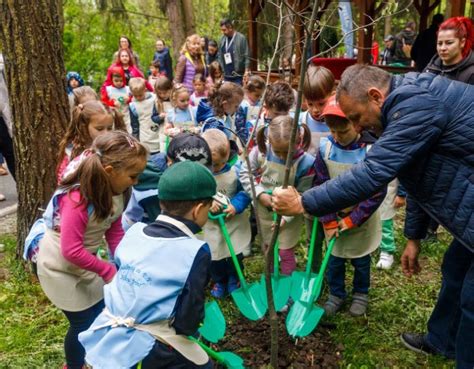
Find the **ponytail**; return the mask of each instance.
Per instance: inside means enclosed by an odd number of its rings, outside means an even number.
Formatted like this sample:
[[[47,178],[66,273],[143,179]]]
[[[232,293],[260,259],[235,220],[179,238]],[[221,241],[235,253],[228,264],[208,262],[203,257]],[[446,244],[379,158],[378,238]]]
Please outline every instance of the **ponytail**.
[[[474,47],[474,28],[472,22],[469,18],[465,17],[452,17],[443,22],[439,27],[438,32],[443,31],[449,30],[453,30],[456,38],[465,39],[465,44],[462,53],[464,59]]]
[[[263,126],[259,128],[259,129],[256,136],[256,140],[258,149],[263,155],[266,155],[267,151],[266,138],[266,133],[267,127],[265,126]]]
[[[311,144],[312,137],[311,132],[309,128],[306,124],[302,124],[299,126],[300,134],[299,133],[300,141],[300,147],[304,150],[302,151],[307,151],[309,148]]]
[[[208,96],[208,100],[214,112],[215,116],[222,116],[226,113],[223,108],[223,101],[230,101],[235,98],[240,97],[240,99],[243,99],[244,94],[241,86],[237,84],[232,82],[228,82],[221,80],[213,85],[209,92]]]

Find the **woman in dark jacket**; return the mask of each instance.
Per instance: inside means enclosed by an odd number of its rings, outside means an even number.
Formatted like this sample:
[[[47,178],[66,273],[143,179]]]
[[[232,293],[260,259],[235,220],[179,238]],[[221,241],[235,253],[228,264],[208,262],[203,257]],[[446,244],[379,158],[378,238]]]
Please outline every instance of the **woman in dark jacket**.
[[[439,29],[437,39],[437,55],[434,56],[425,71],[444,76],[448,78],[470,84],[474,84],[474,53],[472,49],[474,45],[474,32],[472,23],[470,19],[466,17],[455,17],[449,19],[442,23]]]
[[[169,80],[173,80],[173,75],[172,60],[169,49],[165,46],[165,42],[161,39],[158,39],[155,46],[156,48],[153,59],[154,61],[159,60],[160,64],[160,70],[164,72],[166,76]]]

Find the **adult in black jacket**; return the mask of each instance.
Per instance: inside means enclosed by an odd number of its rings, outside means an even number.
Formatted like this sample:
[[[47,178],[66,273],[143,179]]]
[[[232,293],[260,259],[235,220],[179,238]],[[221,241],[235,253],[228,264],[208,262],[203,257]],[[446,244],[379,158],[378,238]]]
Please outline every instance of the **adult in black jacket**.
[[[444,19],[443,15],[438,13],[433,16],[432,23],[430,27],[419,33],[415,40],[411,50],[411,57],[413,61],[414,59],[416,70],[422,72],[426,67],[430,61],[437,51],[437,32],[440,25]]]
[[[408,193],[424,212],[439,222],[453,235],[454,239],[445,255],[442,267],[442,285],[437,302],[429,321],[427,334],[402,334],[403,342],[413,350],[439,354],[456,359],[458,369],[474,368],[474,233],[474,98],[474,86],[454,81],[429,73],[409,73],[404,76],[393,76],[375,67],[356,65],[346,69],[342,76],[337,95],[341,107],[349,120],[362,129],[368,129],[380,136],[363,161],[346,172],[320,186],[312,188],[300,196],[292,186],[288,190],[275,189],[273,193],[273,208],[283,215],[295,215],[305,211],[315,217],[338,211],[368,198],[397,177]],[[408,208],[405,223],[406,238],[416,239],[423,238],[427,228],[426,217]],[[415,243],[407,244],[402,259],[402,267],[405,274],[409,276],[419,272],[418,256],[421,249]]]
[[[409,51],[413,45],[416,35],[415,30],[415,26],[416,26],[414,22],[407,22],[407,23],[404,29],[396,35],[395,39],[394,48],[394,56],[393,63],[398,63],[403,64],[406,66],[410,66],[411,60]]]

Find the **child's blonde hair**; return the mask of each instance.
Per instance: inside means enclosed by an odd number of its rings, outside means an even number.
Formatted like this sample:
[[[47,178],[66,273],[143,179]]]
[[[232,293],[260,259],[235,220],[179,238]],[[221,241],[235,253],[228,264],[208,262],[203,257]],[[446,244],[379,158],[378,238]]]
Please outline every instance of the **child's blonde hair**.
[[[171,102],[171,103],[175,108],[177,104],[176,103],[177,98],[181,93],[185,92],[189,94],[187,87],[182,84],[176,84],[173,88],[170,98]]]
[[[282,115],[272,119],[268,126],[261,127],[257,133],[256,139],[258,148],[261,153],[266,154],[267,150],[267,145],[266,147],[267,140],[275,142],[284,142],[289,144],[292,130],[293,121],[294,119],[288,115]],[[311,143],[311,132],[306,124],[303,124],[299,126],[300,133],[297,137],[296,144],[305,151],[307,151]]]
[[[114,170],[125,170],[131,168],[141,160],[145,161],[148,154],[147,149],[137,140],[132,136],[125,132],[115,131],[98,136],[94,141],[90,149],[91,154],[84,159],[73,173],[61,181],[61,187],[69,191],[75,188],[79,183],[79,188],[83,202],[87,201],[93,205],[95,217],[99,220],[107,218],[113,212],[113,198],[114,194],[111,187],[109,177],[104,168],[111,165]]]
[[[216,116],[221,116],[225,114],[223,107],[223,101],[232,101],[235,99],[240,98],[241,101],[244,95],[243,88],[239,85],[232,82],[228,82],[222,81],[212,87],[210,91],[208,96],[208,100]]]
[[[228,138],[225,133],[218,129],[208,129],[201,135],[207,143],[212,153],[217,153],[220,157],[224,158],[229,156],[230,152],[230,143]]]
[[[126,131],[126,127],[121,114],[96,100],[88,101],[83,104],[79,104],[73,109],[72,118],[65,135],[61,141],[59,147],[58,166],[60,166],[63,159],[66,154],[66,149],[68,145],[72,144],[71,159],[75,158],[92,144],[92,139],[89,133],[88,127],[92,117],[99,115],[109,115],[113,117],[114,127],[115,130]]]
[[[305,78],[303,86],[303,94],[306,100],[313,101],[324,99],[331,95],[334,89],[335,85],[335,80],[334,76],[330,70],[324,67],[311,65],[307,70],[305,74]]]
[[[180,52],[183,54],[187,52],[189,52],[188,46],[191,42],[195,41],[199,41],[200,43],[201,38],[200,36],[196,34],[192,34],[186,38],[184,45],[182,47]],[[203,52],[202,48],[199,48],[197,54],[202,56]]]
[[[133,95],[135,96],[137,94],[143,93],[146,88],[145,80],[143,78],[139,77],[133,77],[135,78],[131,78],[129,82],[129,87],[132,94]]]

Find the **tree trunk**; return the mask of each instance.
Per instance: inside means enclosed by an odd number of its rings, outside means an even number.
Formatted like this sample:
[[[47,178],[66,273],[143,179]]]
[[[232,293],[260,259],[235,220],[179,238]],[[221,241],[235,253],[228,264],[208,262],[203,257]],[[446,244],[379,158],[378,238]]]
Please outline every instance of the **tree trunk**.
[[[162,10],[168,18],[169,29],[172,40],[173,54],[174,59],[177,60],[179,57],[180,51],[185,41],[186,37],[185,24],[183,14],[182,0],[158,0],[158,4]]]
[[[183,10],[183,16],[185,21],[185,25],[186,35],[196,34],[196,27],[194,13],[193,7],[192,0],[182,0]]]
[[[294,29],[293,25],[294,21],[294,17],[290,11],[286,6],[283,10],[284,18],[283,24],[282,43],[282,52],[280,60],[280,67],[283,63],[283,59],[288,59],[291,65],[293,50]]]
[[[392,19],[390,15],[387,15],[384,22],[384,38],[391,34],[391,23]]]
[[[37,0],[33,7],[28,1],[0,0],[1,38],[5,59],[8,86],[14,124],[14,141],[16,160],[16,175],[18,195],[18,231],[17,256],[21,255],[25,238],[32,224],[41,212],[38,208],[44,208],[56,187],[55,171],[58,146],[69,120],[69,106],[66,94],[65,70],[63,56],[63,48],[61,26],[60,1],[50,0]]]

